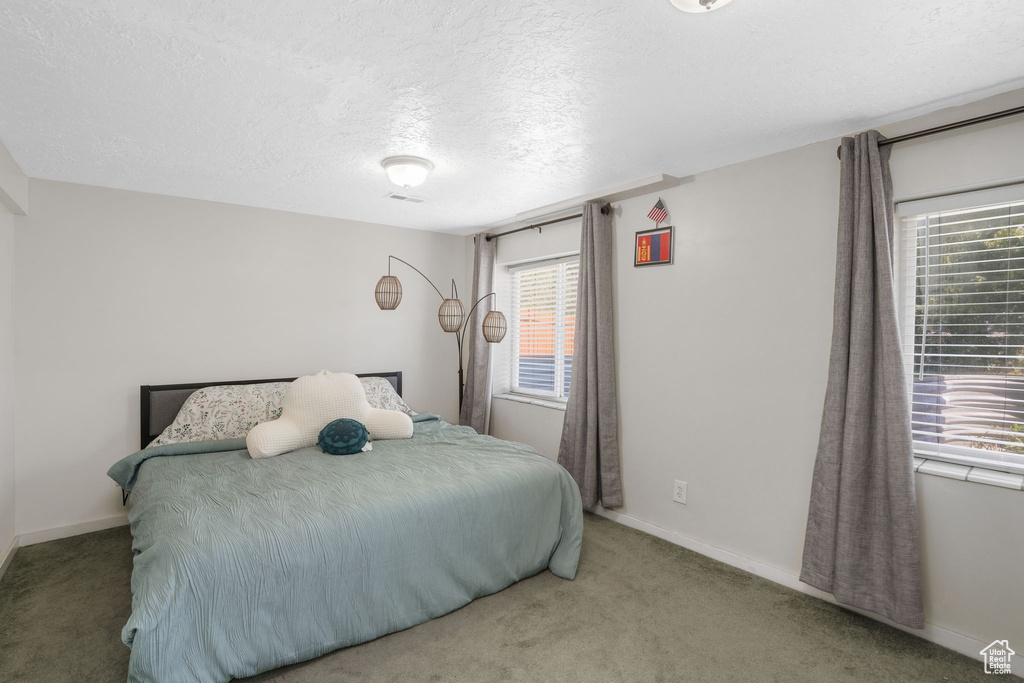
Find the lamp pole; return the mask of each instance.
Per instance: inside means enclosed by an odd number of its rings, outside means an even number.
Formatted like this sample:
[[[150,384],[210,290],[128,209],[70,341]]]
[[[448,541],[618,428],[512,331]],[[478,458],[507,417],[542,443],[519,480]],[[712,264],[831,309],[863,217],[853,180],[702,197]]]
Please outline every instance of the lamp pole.
[[[480,303],[489,297],[496,296],[494,291],[485,295],[475,302],[465,319],[462,326],[461,333],[456,331],[456,336],[458,345],[459,365],[459,405],[460,419],[464,398],[464,389],[465,387],[463,365],[463,349],[465,334],[468,328],[474,312]]]

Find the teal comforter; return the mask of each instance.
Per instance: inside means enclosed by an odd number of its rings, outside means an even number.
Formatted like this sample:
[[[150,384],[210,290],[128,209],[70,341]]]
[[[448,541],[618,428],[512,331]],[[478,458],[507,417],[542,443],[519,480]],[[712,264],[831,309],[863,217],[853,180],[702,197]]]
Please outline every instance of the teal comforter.
[[[131,649],[129,681],[221,681],[248,676],[401,630],[447,613],[547,568],[562,578],[574,578],[583,537],[579,488],[564,469],[527,446],[478,435],[469,428],[452,426],[433,416],[419,416],[412,440],[374,442],[372,452],[329,457],[314,447],[263,460],[250,459],[241,440],[180,444],[143,450],[115,464],[108,474],[131,493],[130,521],[133,538],[132,614],[121,635]]]

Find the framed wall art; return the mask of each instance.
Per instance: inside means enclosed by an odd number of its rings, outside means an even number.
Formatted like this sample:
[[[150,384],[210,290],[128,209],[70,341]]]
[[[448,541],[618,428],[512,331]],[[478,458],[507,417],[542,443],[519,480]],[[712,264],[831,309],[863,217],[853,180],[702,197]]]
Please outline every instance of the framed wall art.
[[[635,236],[634,267],[664,264],[672,264],[674,242],[672,225],[649,230],[637,232]]]

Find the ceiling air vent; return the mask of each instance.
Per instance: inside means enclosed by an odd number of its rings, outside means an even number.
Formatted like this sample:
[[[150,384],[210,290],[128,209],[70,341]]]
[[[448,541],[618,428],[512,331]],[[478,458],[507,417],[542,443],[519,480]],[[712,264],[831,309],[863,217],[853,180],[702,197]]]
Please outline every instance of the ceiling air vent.
[[[384,197],[400,201],[411,203],[423,203],[425,200],[421,198],[412,196],[395,193],[389,193]]]

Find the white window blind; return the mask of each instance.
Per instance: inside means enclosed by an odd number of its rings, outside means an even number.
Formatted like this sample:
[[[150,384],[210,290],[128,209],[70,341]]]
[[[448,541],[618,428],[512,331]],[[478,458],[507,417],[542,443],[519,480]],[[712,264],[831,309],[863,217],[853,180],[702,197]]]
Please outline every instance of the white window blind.
[[[567,258],[530,264],[510,268],[511,290],[511,391],[517,393],[561,399],[568,397],[571,377],[577,285],[579,269],[578,255]]]
[[[1024,472],[1024,186],[958,195],[900,205],[904,333],[903,338],[915,455],[1012,472]]]

